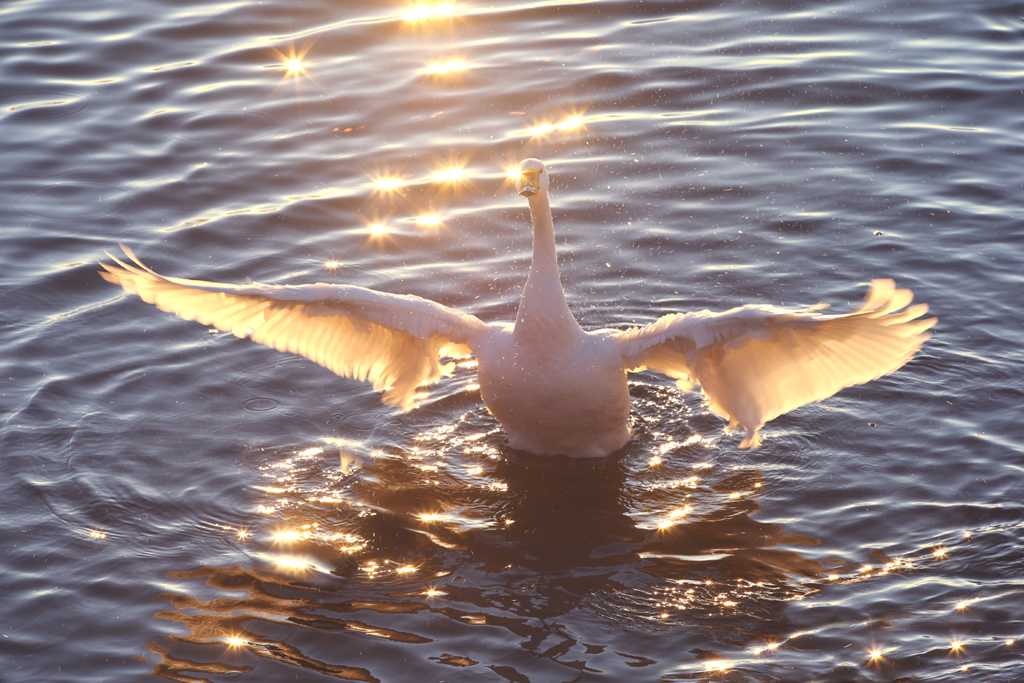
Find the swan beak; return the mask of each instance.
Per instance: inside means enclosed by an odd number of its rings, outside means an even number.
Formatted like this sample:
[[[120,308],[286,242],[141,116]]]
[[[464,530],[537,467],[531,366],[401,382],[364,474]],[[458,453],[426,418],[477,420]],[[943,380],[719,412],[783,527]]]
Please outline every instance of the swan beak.
[[[519,178],[517,180],[517,186],[520,195],[528,197],[535,195],[539,192],[540,184],[540,170],[521,170]]]

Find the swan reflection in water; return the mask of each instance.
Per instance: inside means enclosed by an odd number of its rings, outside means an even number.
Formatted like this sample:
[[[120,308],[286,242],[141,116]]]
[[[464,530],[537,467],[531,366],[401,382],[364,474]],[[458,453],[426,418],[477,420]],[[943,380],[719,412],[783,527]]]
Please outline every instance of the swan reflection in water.
[[[163,277],[146,267],[125,247],[131,263],[103,264],[102,277],[159,308],[282,350],[300,354],[344,376],[371,382],[386,404],[411,409],[420,386],[435,381],[452,367],[442,359],[471,354],[477,358],[480,394],[487,408],[501,424],[512,448],[538,454],[601,458],[622,449],[630,440],[627,372],[650,370],[667,374],[685,391],[699,385],[711,410],[728,421],[726,430],[744,432],[739,448],[757,447],[761,442],[759,431],[767,421],[805,404],[827,398],[845,387],[864,383],[901,368],[926,341],[937,318],[922,319],[928,308],[924,303],[911,306],[912,292],[895,288],[892,280],[874,280],[860,309],[845,315],[824,315],[813,309],[790,311],[762,305],[747,305],[718,314],[705,311],[667,315],[646,326],[624,330],[583,331],[569,310],[559,277],[546,169],[542,162],[531,158],[521,162],[515,187],[528,200],[533,226],[533,257],[514,323],[490,322],[416,296],[388,294],[350,285],[236,285]]]
[[[239,548],[250,560],[239,565],[190,568],[169,573],[188,592],[158,595],[171,606],[157,615],[174,623],[177,634],[152,643],[151,650],[162,658],[155,672],[170,678],[187,672],[238,671],[255,666],[265,674],[282,665],[358,681],[431,680],[442,677],[437,666],[500,666],[511,641],[530,659],[516,670],[531,680],[549,668],[586,665],[593,671],[608,666],[606,658],[621,659],[623,627],[645,632],[681,629],[694,647],[721,651],[723,644],[780,642],[794,629],[783,610],[788,601],[815,591],[828,571],[820,562],[803,557],[792,548],[816,545],[818,540],[786,531],[778,524],[755,521],[761,471],[714,464],[717,448],[687,434],[654,435],[640,425],[629,448],[610,458],[583,461],[556,456],[538,456],[506,448],[497,431],[476,442],[482,451],[465,454],[463,436],[475,436],[482,409],[467,405],[462,420],[449,407],[435,416],[455,429],[425,428],[413,439],[414,447],[385,446],[386,454],[362,458],[362,466],[323,489],[324,470],[338,468],[334,450],[294,458],[287,476],[296,505],[283,505]],[[647,415],[664,406],[674,389],[656,386],[637,397],[638,409]],[[264,454],[272,476],[280,476],[280,454]],[[586,633],[587,613],[601,616],[599,633]],[[412,451],[438,468],[428,476],[416,464]],[[689,511],[668,527],[658,523],[683,507]],[[665,463],[651,467],[648,454],[664,452]],[[281,530],[313,528],[318,534],[290,533]],[[479,462],[482,473],[459,476]],[[271,503],[284,497],[265,486]]]

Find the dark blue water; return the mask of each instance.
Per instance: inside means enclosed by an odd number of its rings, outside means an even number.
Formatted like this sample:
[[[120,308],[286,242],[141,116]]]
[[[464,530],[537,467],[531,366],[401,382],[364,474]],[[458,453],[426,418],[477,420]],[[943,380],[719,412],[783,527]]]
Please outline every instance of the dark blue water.
[[[1024,674],[1024,425],[1024,205],[1024,4],[1003,2],[688,2],[460,3],[432,14],[398,2],[208,2],[11,0],[0,6],[0,438],[5,475],[0,483],[0,679],[13,682],[163,679],[179,681],[1018,681]],[[505,167],[530,155],[546,161],[569,305],[587,328],[641,324],[669,312],[760,303],[852,309],[873,277],[893,277],[941,317],[932,341],[900,372],[769,422],[762,448],[743,452],[699,399],[653,373],[632,376],[634,440],[624,454],[595,465],[515,455],[480,401],[471,364],[431,388],[418,409],[405,415],[383,406],[368,386],[335,377],[319,366],[162,313],[98,278],[96,261],[122,241],[163,274],[220,281],[339,282],[428,297],[489,320],[512,319],[531,253],[527,207],[506,182]],[[464,170],[455,182],[432,177],[452,165]],[[391,192],[376,186],[381,177],[405,181]]]

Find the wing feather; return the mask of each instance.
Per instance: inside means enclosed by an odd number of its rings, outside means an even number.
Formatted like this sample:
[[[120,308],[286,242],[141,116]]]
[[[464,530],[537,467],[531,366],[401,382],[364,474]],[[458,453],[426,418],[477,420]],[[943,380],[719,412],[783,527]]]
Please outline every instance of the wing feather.
[[[221,329],[271,347],[304,356],[342,376],[371,382],[386,404],[409,410],[413,405],[416,388],[439,378],[446,367],[439,364],[442,356],[470,351],[489,328],[480,319],[419,297],[388,294],[353,286],[320,284],[292,286],[234,285],[161,276],[144,265],[127,247],[122,246],[131,263],[108,254],[116,264],[101,263],[103,278],[165,311]]]
[[[894,372],[911,358],[931,335],[926,331],[938,321],[936,317],[921,319],[928,309],[926,304],[909,305],[914,297],[908,289],[897,290],[891,280],[874,280],[861,307],[848,315],[822,315],[811,309],[792,313],[766,306],[745,306],[718,314],[707,312],[667,315],[652,324],[616,333],[616,340],[623,353],[627,370],[652,369],[676,378],[680,388],[687,390],[699,383],[713,411],[729,421],[727,429],[747,431],[741,447],[756,447],[760,442],[758,431],[767,421],[807,403],[825,399],[840,390]]]

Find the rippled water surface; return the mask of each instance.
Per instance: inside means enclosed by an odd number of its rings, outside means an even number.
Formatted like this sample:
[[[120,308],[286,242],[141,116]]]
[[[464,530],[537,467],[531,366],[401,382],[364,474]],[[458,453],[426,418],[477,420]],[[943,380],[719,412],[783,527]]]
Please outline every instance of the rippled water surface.
[[[1024,339],[1024,4],[996,0],[787,2],[462,2],[417,8],[397,2],[10,0],[0,5],[0,400],[2,584],[0,647],[3,681],[513,681],[1019,681],[1024,675],[1022,343]],[[513,318],[531,250],[527,207],[510,187],[504,169],[528,155],[547,161],[566,296],[585,328],[630,326],[670,312],[758,303],[851,310],[874,277],[894,277],[941,317],[932,341],[900,372],[769,422],[762,448],[744,452],[700,400],[650,372],[632,376],[634,439],[623,453],[596,464],[513,453],[479,399],[473,365],[465,362],[407,414],[383,406],[370,388],[310,363],[165,314],[98,278],[96,262],[122,242],[163,274],[230,282],[345,283],[428,297],[492,321]]]

